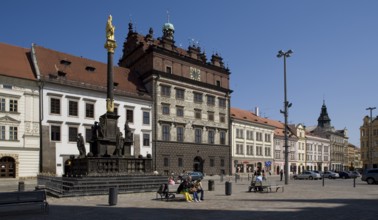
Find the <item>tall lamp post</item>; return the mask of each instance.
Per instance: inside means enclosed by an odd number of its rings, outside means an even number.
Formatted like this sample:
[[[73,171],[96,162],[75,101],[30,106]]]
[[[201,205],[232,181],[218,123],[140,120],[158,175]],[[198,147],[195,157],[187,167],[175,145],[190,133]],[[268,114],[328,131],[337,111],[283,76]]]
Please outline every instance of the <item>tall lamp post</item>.
[[[370,108],[366,108],[366,110],[370,110],[370,121],[369,136],[368,134],[369,142],[368,149],[369,159],[368,157],[369,161],[368,168],[372,168],[373,166],[372,167],[373,162],[372,153],[373,142],[372,133],[372,111],[377,108],[375,107],[368,107]]]
[[[278,52],[277,57],[279,58],[283,57],[284,61],[284,108],[283,112],[282,110],[280,111],[283,115],[284,113],[285,123],[284,135],[285,141],[285,146],[284,144],[285,153],[284,151],[285,159],[284,171],[285,177],[285,183],[287,186],[288,182],[289,170],[289,165],[288,160],[289,162],[288,154],[289,156],[288,147],[288,133],[287,135],[288,129],[288,110],[291,106],[292,104],[287,101],[287,91],[286,84],[287,86],[286,79],[286,58],[292,56],[290,55],[294,52],[291,50],[289,50],[285,52],[281,50],[279,51]]]

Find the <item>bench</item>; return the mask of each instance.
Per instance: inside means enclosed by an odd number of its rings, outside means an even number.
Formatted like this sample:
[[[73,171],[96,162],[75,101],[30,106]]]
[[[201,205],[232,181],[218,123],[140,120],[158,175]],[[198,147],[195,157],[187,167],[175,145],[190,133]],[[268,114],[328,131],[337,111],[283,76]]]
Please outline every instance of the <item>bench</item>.
[[[159,195],[161,200],[165,199],[167,200],[174,199],[177,191],[176,189],[170,189],[169,185],[167,184],[161,184],[161,185],[157,191],[156,194],[156,199],[158,199]]]
[[[275,192],[278,192],[279,189],[281,189],[283,193],[284,191],[284,186],[276,184],[271,184],[271,183],[267,181],[258,182],[254,181],[251,181],[251,185],[248,188],[248,192],[259,192],[257,191],[264,192],[272,192],[272,189],[275,189]]]
[[[22,208],[31,207],[37,205],[43,213],[48,213],[48,203],[46,199],[46,192],[44,191],[21,191],[17,192],[1,192],[0,195],[0,207],[2,207],[6,208],[6,211],[10,211],[15,210],[13,211],[19,212]],[[13,205],[13,210],[12,208]]]

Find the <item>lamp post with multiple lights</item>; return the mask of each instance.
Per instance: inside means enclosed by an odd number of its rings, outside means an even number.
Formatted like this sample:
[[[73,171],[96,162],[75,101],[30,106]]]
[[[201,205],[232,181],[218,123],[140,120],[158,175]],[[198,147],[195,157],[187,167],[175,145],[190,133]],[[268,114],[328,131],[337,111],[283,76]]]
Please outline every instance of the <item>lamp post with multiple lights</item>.
[[[287,186],[288,182],[289,170],[289,166],[288,159],[289,161],[288,154],[289,156],[288,147],[288,110],[291,106],[292,104],[287,101],[287,91],[286,84],[287,86],[286,79],[286,58],[292,56],[290,55],[294,52],[291,50],[289,50],[285,52],[281,50],[280,50],[277,55],[278,59],[279,58],[283,57],[284,61],[284,111],[279,111],[284,115],[285,121],[284,138],[285,142],[284,146],[285,152],[284,151],[285,159],[284,171],[285,177],[285,183]]]
[[[368,145],[368,152],[369,158],[368,156],[369,161],[368,168],[372,168],[373,166],[373,158],[372,151],[373,145],[373,141],[372,130],[373,132],[372,123],[373,120],[372,115],[372,111],[377,108],[375,107],[368,107],[370,108],[366,108],[366,110],[370,110],[370,125],[368,135],[369,144]]]

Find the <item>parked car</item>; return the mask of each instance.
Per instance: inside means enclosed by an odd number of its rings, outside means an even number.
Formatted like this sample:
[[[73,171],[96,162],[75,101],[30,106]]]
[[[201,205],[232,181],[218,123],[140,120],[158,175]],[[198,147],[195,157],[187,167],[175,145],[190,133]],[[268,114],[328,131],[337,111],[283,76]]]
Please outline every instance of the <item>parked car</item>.
[[[338,173],[340,178],[347,179],[347,178],[351,178],[351,173],[346,171],[342,171]]]
[[[324,178],[335,179],[340,177],[338,173],[330,171],[325,171],[323,175]]]
[[[355,171],[351,171],[349,172],[350,174],[351,179],[352,178],[356,178],[361,176],[359,172]]]
[[[373,168],[371,169],[366,169],[363,173],[361,179],[362,181],[366,181],[369,184],[373,184],[377,182],[378,182],[378,168]]]
[[[321,179],[321,175],[318,173],[316,173],[312,171],[305,171],[300,174],[294,174],[293,177],[295,180],[298,179],[307,179],[311,180],[316,179]]]
[[[183,180],[189,177],[190,176],[192,181],[195,181],[200,179],[201,181],[203,178],[203,173],[198,171],[189,171],[185,173],[181,176],[179,176],[179,180]]]

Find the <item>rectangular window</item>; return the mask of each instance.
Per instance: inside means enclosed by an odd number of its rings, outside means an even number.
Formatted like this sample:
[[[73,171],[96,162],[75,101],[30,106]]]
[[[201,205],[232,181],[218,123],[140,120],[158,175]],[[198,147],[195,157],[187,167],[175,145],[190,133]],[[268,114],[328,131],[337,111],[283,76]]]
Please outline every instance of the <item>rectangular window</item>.
[[[247,155],[253,155],[254,153],[253,149],[253,145],[248,145],[246,146],[247,150]]]
[[[198,128],[196,128],[195,131],[195,143],[202,143],[202,129]]]
[[[207,104],[211,106],[214,106],[215,104],[215,97],[214,96],[208,95],[207,98]]]
[[[262,147],[263,146],[256,146],[256,155],[259,156],[263,156]]]
[[[271,135],[269,134],[265,134],[265,142],[271,142]]]
[[[150,123],[150,112],[148,111],[143,111],[143,125],[149,125]]]
[[[144,133],[143,136],[143,146],[147,147],[150,146],[150,134],[148,133]]]
[[[219,104],[218,102],[219,107],[224,108],[226,108],[226,99],[220,98],[218,100]]]
[[[7,110],[5,108],[6,104],[6,99],[4,98],[0,98],[0,111],[4,111],[3,112]]]
[[[253,131],[247,130],[246,132],[247,140],[253,140]]]
[[[243,139],[243,135],[244,131],[243,129],[236,129],[236,138],[238,138]]]
[[[225,166],[225,160],[226,159],[222,158],[220,160],[220,166],[223,167]]]
[[[202,118],[202,114],[201,110],[197,109],[195,109],[195,118],[197,119],[201,119]]]
[[[5,126],[0,126],[0,140],[5,140]]]
[[[219,115],[219,119],[220,123],[225,123],[225,114],[220,113]]]
[[[214,112],[208,112],[208,120],[210,121],[214,121]]]
[[[165,141],[169,141],[170,139],[170,125],[162,125],[162,139]]]
[[[236,147],[236,154],[241,155],[243,155],[243,144],[237,144]]]
[[[290,152],[290,158],[291,160],[295,160],[295,153],[294,152]]]
[[[178,158],[178,167],[183,167],[183,158]]]
[[[215,131],[213,130],[208,130],[208,143],[210,144],[214,144]]]
[[[256,141],[262,141],[262,133],[260,132],[256,132]]]
[[[50,101],[50,113],[53,114],[60,114],[60,99],[55,98],[51,98]]]
[[[220,131],[219,135],[220,133],[220,144],[224,145],[225,144],[226,136],[226,132],[222,131]]]
[[[69,137],[68,135],[69,140],[67,141],[71,142],[75,142],[77,141],[78,133],[78,128],[76,127],[69,127],[69,132],[68,130]]]
[[[202,103],[203,99],[202,100],[203,94],[195,92],[193,93],[194,95],[194,102],[197,103]]]
[[[183,100],[185,99],[185,90],[184,89],[180,89],[176,88],[176,99]]]
[[[175,129],[177,129],[177,142],[183,142],[184,140],[184,127],[179,126]]]
[[[90,128],[85,128],[85,142],[88,143],[91,141],[92,137],[92,129]]]
[[[164,96],[169,97],[170,95],[170,91],[171,87],[169,86],[161,85],[161,96]]]
[[[127,122],[132,123],[134,122],[133,118],[134,120],[134,113],[133,115],[134,111],[131,109],[126,109],[126,116]]]
[[[215,162],[213,158],[210,158],[210,167],[214,167],[215,166]]]
[[[18,128],[16,127],[9,127],[9,140],[18,140],[18,134],[17,132]]]
[[[168,104],[162,104],[162,114],[167,115],[171,114],[170,113],[170,105]]]
[[[172,67],[168,66],[166,66],[166,73],[167,73],[171,74],[172,72]]]
[[[275,152],[275,159],[281,159],[281,151],[277,150]]]
[[[163,161],[164,165],[164,167],[168,167],[169,165],[169,158],[168,157],[164,157]]]
[[[18,101],[13,99],[10,99],[9,102],[9,111],[12,112],[17,112],[18,110]]]
[[[269,147],[265,147],[265,156],[271,156],[271,148]]]
[[[69,107],[68,112],[69,110],[68,115],[71,116],[78,116],[78,102],[76,101],[69,100]]]
[[[181,117],[185,116],[184,115],[184,107],[180,106],[176,106],[176,116]]]
[[[60,126],[58,126],[52,125],[50,129],[51,129],[51,140],[54,141],[60,141],[61,139],[61,135]]]
[[[94,104],[92,103],[86,103],[85,106],[85,117],[88,118],[94,118]]]

